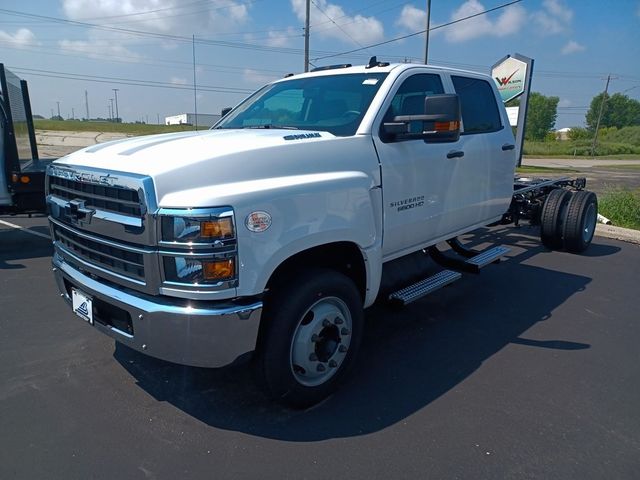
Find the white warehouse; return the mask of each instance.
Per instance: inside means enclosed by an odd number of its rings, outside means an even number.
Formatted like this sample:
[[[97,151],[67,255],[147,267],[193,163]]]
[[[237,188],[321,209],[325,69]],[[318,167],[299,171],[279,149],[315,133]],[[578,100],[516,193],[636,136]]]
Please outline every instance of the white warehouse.
[[[196,125],[196,113],[183,113],[177,115],[165,117],[165,125]],[[197,113],[197,126],[211,126],[215,123],[221,118],[221,114],[207,114]]]

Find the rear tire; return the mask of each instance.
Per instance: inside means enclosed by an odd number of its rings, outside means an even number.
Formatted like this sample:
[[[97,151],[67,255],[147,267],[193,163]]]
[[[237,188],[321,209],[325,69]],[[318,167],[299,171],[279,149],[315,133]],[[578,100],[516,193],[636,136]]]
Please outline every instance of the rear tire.
[[[273,288],[270,296],[266,299],[262,319],[263,327],[256,357],[256,375],[269,396],[289,406],[296,408],[306,408],[323,400],[335,391],[353,365],[358,351],[362,334],[364,313],[361,296],[353,281],[344,275],[333,270],[317,268],[300,274]]]
[[[540,221],[540,231],[541,241],[544,246],[552,250],[563,249],[563,227],[566,209],[572,195],[569,191],[558,188],[551,191],[548,195],[543,206]]]
[[[564,228],[564,245],[566,250],[570,252],[577,253],[583,252],[590,244],[594,235],[597,218],[597,197],[593,192],[583,191],[579,191],[574,193],[567,206],[567,216]]]

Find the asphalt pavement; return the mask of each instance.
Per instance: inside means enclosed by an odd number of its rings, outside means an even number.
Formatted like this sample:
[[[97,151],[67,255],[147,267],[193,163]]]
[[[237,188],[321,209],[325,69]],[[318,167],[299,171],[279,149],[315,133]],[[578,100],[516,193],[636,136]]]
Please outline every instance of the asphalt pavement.
[[[349,382],[330,399],[308,411],[291,411],[270,402],[255,388],[247,365],[217,370],[188,368],[152,359],[116,344],[73,315],[58,295],[50,269],[51,250],[45,217],[0,217],[0,479],[83,479],[290,478],[579,479],[637,479],[640,468],[640,316],[640,246],[597,237],[584,256],[544,250],[533,227],[481,229],[472,239],[479,244],[499,243],[512,247],[508,261],[485,268],[479,276],[465,275],[462,280],[400,311],[378,305],[367,312],[367,328],[357,368]],[[29,233],[6,224],[23,226]]]

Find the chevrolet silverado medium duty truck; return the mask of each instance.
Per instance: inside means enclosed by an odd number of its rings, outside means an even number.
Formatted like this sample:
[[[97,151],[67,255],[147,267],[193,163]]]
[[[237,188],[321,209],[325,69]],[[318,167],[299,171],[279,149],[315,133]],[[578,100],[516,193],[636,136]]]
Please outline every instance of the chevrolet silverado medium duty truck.
[[[208,131],[167,134],[114,141],[83,149],[53,163],[47,171],[47,204],[54,247],[53,268],[60,293],[76,314],[101,331],[135,350],[165,360],[193,366],[220,367],[251,356],[259,379],[269,394],[292,406],[303,407],[318,402],[333,392],[354,364],[364,326],[364,309],[381,299],[404,305],[500,259],[508,250],[500,245],[480,253],[466,248],[456,237],[493,222],[517,223],[522,217],[541,224],[541,239],[546,246],[580,252],[591,243],[597,211],[596,196],[583,190],[584,180],[519,179],[514,185],[514,137],[493,81],[486,75],[422,65],[380,63],[374,58],[365,66],[342,65],[284,78],[267,85],[236,106]]]

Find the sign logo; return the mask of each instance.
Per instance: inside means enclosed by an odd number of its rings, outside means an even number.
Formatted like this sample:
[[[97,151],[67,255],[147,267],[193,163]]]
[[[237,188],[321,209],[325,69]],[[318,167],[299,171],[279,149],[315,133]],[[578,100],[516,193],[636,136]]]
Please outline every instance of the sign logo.
[[[88,316],[89,313],[88,308],[87,302],[84,302],[75,310],[79,313],[83,315]]]
[[[503,77],[501,78],[495,77],[495,79],[499,86],[503,87],[507,85],[511,79],[518,71],[519,70],[515,70],[509,77]]]
[[[523,94],[525,87],[525,80],[527,72],[527,64],[513,57],[507,57],[504,61],[493,68],[491,74],[498,88],[502,101],[505,103]]]

